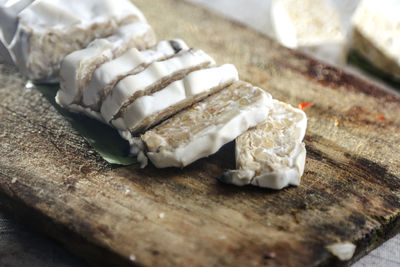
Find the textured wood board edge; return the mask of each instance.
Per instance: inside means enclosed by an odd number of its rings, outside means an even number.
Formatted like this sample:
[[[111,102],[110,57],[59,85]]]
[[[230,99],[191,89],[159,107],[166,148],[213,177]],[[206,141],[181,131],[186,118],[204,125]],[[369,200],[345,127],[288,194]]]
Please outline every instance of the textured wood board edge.
[[[16,198],[11,187],[7,187],[6,183],[2,182],[0,185],[0,209],[3,211],[16,221],[25,225],[31,229],[52,239],[59,243],[65,248],[80,258],[84,259],[88,263],[93,266],[137,266],[132,262],[114,252],[110,251],[91,242],[69,229],[65,226],[53,220],[53,218],[33,208],[27,203]],[[11,181],[10,177],[6,177],[0,173],[0,180],[4,181],[9,180]],[[28,198],[35,199],[35,195],[28,196]]]
[[[388,240],[396,235],[400,233],[400,215],[390,220],[384,222],[380,228],[373,231],[369,234],[363,239],[358,240],[357,244],[357,248],[355,253],[352,259],[347,264],[348,267],[355,263],[370,252],[381,245]],[[333,265],[337,259],[335,259],[329,264]]]

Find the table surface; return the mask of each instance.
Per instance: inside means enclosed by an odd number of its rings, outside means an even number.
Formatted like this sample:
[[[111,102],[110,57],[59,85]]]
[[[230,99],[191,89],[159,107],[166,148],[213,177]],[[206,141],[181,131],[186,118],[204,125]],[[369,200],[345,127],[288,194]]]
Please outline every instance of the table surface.
[[[0,265],[5,266],[86,266],[86,263],[72,255],[63,248],[56,242],[40,235],[21,225],[9,219],[7,215],[0,213]],[[369,254],[353,265],[357,267],[378,265],[379,266],[400,266],[400,235],[397,235]]]

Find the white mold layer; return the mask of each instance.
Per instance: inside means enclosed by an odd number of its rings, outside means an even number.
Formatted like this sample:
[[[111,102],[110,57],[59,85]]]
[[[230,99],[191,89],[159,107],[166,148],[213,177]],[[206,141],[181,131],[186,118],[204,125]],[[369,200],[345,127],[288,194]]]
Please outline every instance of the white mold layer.
[[[280,101],[274,100],[273,105],[268,117],[264,122],[249,130],[236,139],[236,150],[235,148],[237,170],[226,171],[221,179],[224,182],[242,186],[251,184],[256,186],[274,189],[281,189],[290,185],[299,185],[304,169],[306,153],[305,146],[302,142],[305,135],[307,124],[307,119],[304,112]]]
[[[156,47],[148,50],[140,51],[136,48],[131,48],[123,54],[115,59],[105,63],[96,69],[89,84],[87,89],[83,93],[83,105],[99,112],[101,102],[111,91],[118,82],[127,76],[140,72],[149,64],[155,61],[170,57],[181,51],[188,50],[187,46],[181,39],[175,39],[170,41],[162,41],[158,43]]]
[[[111,122],[113,126],[120,130],[125,130],[133,133],[145,130],[151,126],[156,124],[173,114],[200,100],[208,95],[226,87],[238,80],[238,73],[234,65],[228,64],[217,67],[192,72],[182,79],[172,83],[163,89],[151,95],[141,97],[137,99],[131,104],[127,108],[124,114],[119,118]]]
[[[96,68],[106,62],[120,55],[131,47],[143,48],[149,45],[154,44],[155,40],[154,34],[151,28],[147,23],[135,22],[120,27],[115,34],[107,38],[97,39],[90,43],[88,47],[84,49],[76,51],[66,56],[61,63],[60,74],[60,85],[61,89],[58,93],[56,98],[58,103],[65,107],[72,104],[81,104],[82,100],[83,92],[87,87]]]
[[[197,160],[208,156],[215,153],[225,144],[233,140],[247,130],[252,127],[265,120],[272,105],[272,99],[270,95],[263,90],[242,82],[237,82],[229,87],[215,94],[179,113],[151,130],[146,132],[141,138],[147,150],[146,154],[153,164],[159,168],[172,167],[184,167]]]
[[[101,107],[101,113],[104,119],[109,123],[118,114],[123,107],[128,105],[135,100],[139,96],[151,94],[163,88],[172,82],[182,78],[189,72],[209,66],[215,65],[215,61],[209,56],[201,50],[190,50],[179,54],[172,58],[162,61],[157,61],[152,63],[143,71],[137,74],[128,76],[120,81],[114,88],[111,93],[105,99]]]

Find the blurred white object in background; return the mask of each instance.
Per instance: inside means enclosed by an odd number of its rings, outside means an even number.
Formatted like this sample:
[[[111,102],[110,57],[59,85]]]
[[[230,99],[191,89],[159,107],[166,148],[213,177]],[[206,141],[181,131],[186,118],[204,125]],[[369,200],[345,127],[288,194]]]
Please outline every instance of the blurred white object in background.
[[[341,22],[343,29],[348,33],[352,32],[351,31],[351,19],[357,7],[361,0],[326,0],[328,1],[333,5],[335,6],[339,13],[341,18]]]
[[[319,59],[332,64],[344,65],[346,61],[347,49],[346,34],[342,26],[339,12],[331,3],[325,0],[316,1],[314,0],[272,0],[271,17],[275,39],[285,46],[290,48],[299,49],[314,56]]]
[[[272,32],[272,26],[271,21],[269,17],[271,5],[271,0],[186,0],[189,2],[199,4],[227,17],[231,19],[239,22],[256,30],[261,33],[268,35],[269,37],[273,37]]]
[[[329,63],[342,65],[344,64],[348,45],[348,36],[351,17],[360,0],[247,0],[186,0],[205,7],[250,27],[274,39],[291,48],[298,48],[319,59]]]
[[[352,45],[355,50],[374,65],[383,71],[394,76],[395,78],[400,79],[400,0],[383,0],[379,1],[373,0],[363,0],[359,6],[353,18],[353,28]]]

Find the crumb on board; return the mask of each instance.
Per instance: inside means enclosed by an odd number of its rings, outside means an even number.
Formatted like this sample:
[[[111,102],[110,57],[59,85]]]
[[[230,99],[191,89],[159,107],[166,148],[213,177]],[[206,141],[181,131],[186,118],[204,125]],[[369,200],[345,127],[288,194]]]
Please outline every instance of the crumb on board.
[[[126,189],[124,195],[127,196],[129,195],[131,191],[128,189]]]
[[[25,88],[28,89],[30,89],[34,87],[34,84],[30,81],[29,81],[25,84]]]
[[[341,243],[336,243],[328,245],[325,248],[332,254],[337,257],[342,261],[347,261],[351,259],[353,257],[356,247],[355,245],[349,242],[343,242]]]
[[[335,127],[338,127],[339,125],[339,120],[340,119],[336,118],[335,117],[334,122]]]
[[[297,211],[293,209],[291,211],[294,218],[297,224],[300,224],[301,222],[301,220],[299,216]]]
[[[220,235],[219,238],[221,240],[226,240],[227,238],[227,236],[225,235]]]

